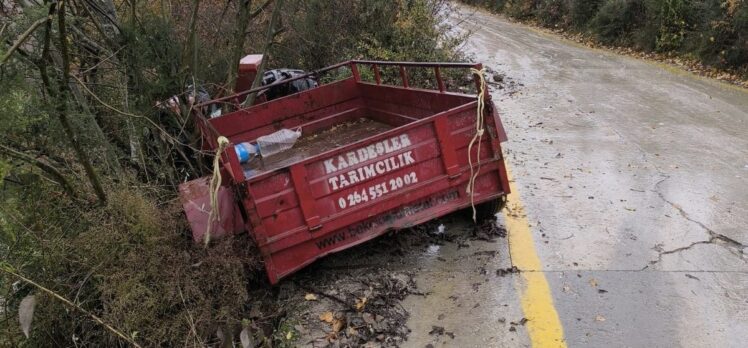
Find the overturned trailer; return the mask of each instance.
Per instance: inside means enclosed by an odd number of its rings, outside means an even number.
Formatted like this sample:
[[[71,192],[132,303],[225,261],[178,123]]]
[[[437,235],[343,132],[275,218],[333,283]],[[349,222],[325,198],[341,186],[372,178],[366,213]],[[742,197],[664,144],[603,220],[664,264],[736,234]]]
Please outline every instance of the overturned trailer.
[[[480,75],[468,69],[481,69],[480,63],[427,63],[360,61],[346,62],[209,102],[194,108],[207,149],[219,150],[222,185],[215,191],[216,221],[210,221],[208,177],[185,183],[180,187],[182,200],[196,240],[202,240],[208,227],[214,235],[229,233],[249,233],[260,248],[269,279],[273,283],[324,256],[356,245],[392,230],[412,226],[473,205],[480,215],[493,215],[509,188],[501,147],[506,135],[489,94],[469,94],[449,92],[441,72],[446,69],[463,69],[466,76],[474,76],[479,92],[482,88]],[[348,77],[275,99],[225,113],[219,117],[209,118],[200,113],[212,105],[238,105],[248,95],[338,69],[349,70]],[[256,144],[257,139],[282,129],[301,130],[301,135],[292,148],[270,156],[255,156],[245,163],[242,152],[230,150],[241,144]],[[433,72],[433,88],[411,88],[408,74],[413,68]],[[399,85],[383,83],[383,68],[399,73]],[[218,138],[228,140],[228,144],[219,144]]]

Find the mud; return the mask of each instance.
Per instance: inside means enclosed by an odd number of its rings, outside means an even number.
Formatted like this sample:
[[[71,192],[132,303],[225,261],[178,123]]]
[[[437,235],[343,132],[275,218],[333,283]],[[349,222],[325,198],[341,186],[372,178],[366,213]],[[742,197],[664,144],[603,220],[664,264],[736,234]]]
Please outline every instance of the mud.
[[[396,347],[410,345],[409,337],[412,331],[407,322],[412,318],[411,310],[404,305],[405,300],[414,301],[425,300],[431,297],[431,291],[419,288],[419,273],[430,267],[423,264],[432,260],[446,265],[454,262],[463,263],[469,260],[482,260],[487,263],[498,258],[498,251],[491,247],[506,236],[506,231],[493,220],[476,226],[469,218],[468,212],[462,211],[402,231],[398,231],[356,247],[330,256],[300,272],[282,283],[281,290],[288,299],[284,304],[288,314],[284,320],[292,325],[295,345],[314,347]],[[434,339],[454,340],[457,336],[456,330],[446,330],[435,323],[428,331],[419,333]],[[478,274],[483,274],[484,281],[470,284],[472,291],[478,291],[482,285],[490,279],[489,274],[498,271],[492,267],[478,266],[472,270]],[[441,249],[458,250],[459,258],[444,258]],[[319,316],[328,316],[328,311],[333,316],[333,321],[322,320]],[[311,302],[305,298],[312,293],[316,299]],[[459,298],[455,297],[449,302],[456,302]]]

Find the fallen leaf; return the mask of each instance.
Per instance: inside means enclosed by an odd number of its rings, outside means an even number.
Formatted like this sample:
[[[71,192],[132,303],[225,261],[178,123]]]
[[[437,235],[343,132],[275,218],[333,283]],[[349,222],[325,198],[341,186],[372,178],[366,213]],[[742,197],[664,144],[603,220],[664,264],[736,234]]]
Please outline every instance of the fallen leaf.
[[[367,298],[366,297],[362,297],[358,299],[356,299],[356,303],[355,306],[356,310],[360,312],[361,311],[363,310],[367,302]]]
[[[289,331],[286,336],[286,340],[291,340],[293,337],[293,332],[291,331]]]
[[[606,321],[606,318],[601,315],[597,315],[595,319],[597,321],[602,322]]]
[[[254,341],[251,334],[250,335],[249,329],[250,328],[246,327],[241,331],[240,335],[240,339],[242,346],[242,348],[250,348],[254,347]]]
[[[314,301],[318,300],[318,298],[315,294],[311,293],[307,293],[304,298],[305,298],[306,301]]]
[[[347,330],[347,334],[349,337],[353,337],[358,336],[358,331],[354,328],[349,326]]]
[[[222,329],[219,327],[217,330],[216,335],[219,340],[220,345],[222,346],[225,340],[225,334],[224,334]]]
[[[334,316],[332,312],[328,311],[321,314],[320,314],[319,318],[320,320],[328,323],[332,323],[334,318]]]
[[[340,332],[343,328],[345,325],[345,319],[343,318],[334,318],[332,325],[332,329],[334,333]]]
[[[29,336],[36,300],[34,295],[28,295],[22,299],[18,309],[19,315],[19,321],[24,335],[28,338]]]
[[[368,324],[374,324],[376,321],[374,315],[373,315],[370,313],[363,313],[362,316],[363,321]]]

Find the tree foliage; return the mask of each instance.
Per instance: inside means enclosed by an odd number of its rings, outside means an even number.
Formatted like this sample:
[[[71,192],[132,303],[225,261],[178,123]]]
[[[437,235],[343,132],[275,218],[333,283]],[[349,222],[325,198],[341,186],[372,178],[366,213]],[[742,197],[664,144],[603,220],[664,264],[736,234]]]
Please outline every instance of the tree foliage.
[[[573,30],[590,34],[603,43],[611,45],[630,46],[643,50],[677,54],[697,58],[707,65],[737,70],[748,77],[748,2],[744,0],[502,0],[498,1],[476,0],[462,0],[466,3],[482,6],[518,19],[536,20],[543,26]]]
[[[271,295],[257,285],[264,282],[258,257],[246,234],[205,249],[191,245],[175,193],[178,183],[207,174],[202,147],[189,108],[196,84],[215,97],[230,93],[236,74],[238,55],[264,52],[269,67],[316,68],[351,58],[399,60],[458,60],[460,38],[451,37],[445,19],[450,7],[443,0],[308,0],[279,2],[271,0],[221,1],[217,0],[169,1],[13,0],[0,2],[0,162],[0,318],[0,346],[120,346],[131,340],[145,346],[192,346],[216,344],[218,327],[228,336],[242,329],[242,320],[259,329],[278,324],[273,318],[252,313],[269,312],[258,299]],[[27,295],[35,295],[36,305],[28,339],[17,322],[18,305]],[[17,276],[23,276],[73,304],[73,308]],[[279,24],[266,41],[268,23],[276,11]],[[92,315],[126,335],[127,341],[93,319]],[[163,107],[173,95],[181,101],[177,108]]]

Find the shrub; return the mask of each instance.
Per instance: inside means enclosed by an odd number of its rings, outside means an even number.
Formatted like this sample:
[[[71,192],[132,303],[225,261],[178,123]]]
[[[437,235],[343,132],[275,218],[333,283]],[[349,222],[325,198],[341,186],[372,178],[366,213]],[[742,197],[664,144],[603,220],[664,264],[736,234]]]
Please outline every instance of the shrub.
[[[570,0],[569,8],[571,25],[575,28],[580,29],[585,29],[591,20],[595,15],[599,9],[603,1],[604,0]]]
[[[659,5],[657,9],[652,9],[648,11],[650,19],[648,22],[652,23],[652,19],[659,23],[659,32],[656,41],[656,49],[659,51],[667,51],[676,50],[680,48],[684,40],[686,33],[688,17],[687,0],[661,0],[656,2]]]
[[[643,12],[643,7],[640,0],[607,0],[602,6],[590,23],[590,28],[598,40],[606,44],[624,44],[628,42],[632,30],[641,19]]]
[[[735,11],[731,23],[732,29],[736,34],[735,40],[732,46],[727,48],[724,58],[727,65],[736,67],[742,70],[745,75],[748,75],[748,2],[743,1]]]
[[[537,7],[536,14],[537,19],[543,26],[550,27],[568,27],[570,22],[569,13],[569,0],[541,0]]]
[[[522,20],[530,18],[534,15],[538,0],[506,0],[504,7],[504,12],[510,17]]]

